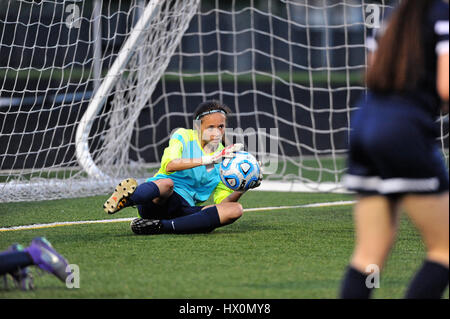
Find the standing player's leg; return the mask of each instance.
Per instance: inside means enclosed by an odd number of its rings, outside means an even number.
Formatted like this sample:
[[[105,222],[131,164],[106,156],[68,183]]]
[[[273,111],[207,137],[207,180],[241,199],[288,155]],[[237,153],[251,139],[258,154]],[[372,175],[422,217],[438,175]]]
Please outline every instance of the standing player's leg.
[[[420,232],[427,250],[426,260],[412,281],[406,294],[406,298],[441,298],[441,297],[449,283],[449,193],[448,192],[438,195],[409,195],[404,198],[403,204],[409,216]]]
[[[356,242],[351,261],[343,280],[340,293],[340,298],[361,299],[369,298],[373,290],[367,286],[366,280],[372,269],[368,265],[375,265],[381,270],[394,242],[398,223],[399,216],[400,216],[396,201],[384,196],[369,196],[360,198],[354,208],[354,215]]]

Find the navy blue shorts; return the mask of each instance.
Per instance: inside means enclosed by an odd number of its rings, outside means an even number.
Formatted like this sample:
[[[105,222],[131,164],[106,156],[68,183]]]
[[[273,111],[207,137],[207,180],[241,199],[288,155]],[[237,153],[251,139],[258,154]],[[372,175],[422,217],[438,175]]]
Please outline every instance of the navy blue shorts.
[[[204,206],[192,206],[181,196],[175,192],[167,199],[167,201],[162,205],[156,204],[152,202],[148,204],[144,205],[137,205],[138,211],[141,218],[148,219],[171,219],[192,214],[197,212],[201,210]]]
[[[367,99],[361,101],[358,109],[352,118],[348,162],[348,170],[343,180],[344,186],[348,189],[363,194],[400,195],[408,193],[440,193],[449,190],[449,182],[448,173],[437,138],[439,129],[432,116],[419,106],[399,96],[381,97],[369,94]]]

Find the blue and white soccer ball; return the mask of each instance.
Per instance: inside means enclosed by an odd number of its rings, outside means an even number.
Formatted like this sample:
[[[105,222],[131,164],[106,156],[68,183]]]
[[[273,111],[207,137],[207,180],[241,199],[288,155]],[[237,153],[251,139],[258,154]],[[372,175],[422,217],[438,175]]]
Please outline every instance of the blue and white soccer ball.
[[[261,168],[258,162],[255,157],[251,153],[240,151],[236,152],[236,156],[231,158],[224,158],[220,166],[220,177],[223,183],[229,188],[233,190],[237,190],[241,191],[250,189],[254,184],[258,182],[259,177]]]

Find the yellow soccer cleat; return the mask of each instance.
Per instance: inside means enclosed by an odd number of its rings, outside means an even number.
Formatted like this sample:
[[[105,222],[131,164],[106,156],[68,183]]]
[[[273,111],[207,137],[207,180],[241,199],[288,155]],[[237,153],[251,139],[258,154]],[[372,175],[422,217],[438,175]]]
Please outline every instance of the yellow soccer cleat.
[[[128,178],[120,182],[116,188],[114,192],[104,204],[103,207],[105,212],[109,214],[113,214],[124,208],[132,205],[132,204],[129,198],[134,192],[138,184],[136,180],[132,178]]]

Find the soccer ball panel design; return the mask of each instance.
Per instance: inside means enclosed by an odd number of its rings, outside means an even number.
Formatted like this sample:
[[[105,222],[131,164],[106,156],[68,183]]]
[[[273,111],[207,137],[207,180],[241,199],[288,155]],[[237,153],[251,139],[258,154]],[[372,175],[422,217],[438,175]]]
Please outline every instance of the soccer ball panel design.
[[[239,169],[243,176],[246,177],[251,173],[253,169],[253,166],[248,160],[244,160],[238,164]]]
[[[233,190],[247,190],[255,183],[256,183],[259,177],[260,171],[259,163],[253,155],[247,152],[237,152],[235,157],[231,158],[225,158],[222,162],[220,166],[220,176],[223,183],[229,188]]]

